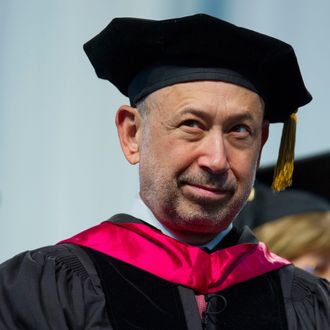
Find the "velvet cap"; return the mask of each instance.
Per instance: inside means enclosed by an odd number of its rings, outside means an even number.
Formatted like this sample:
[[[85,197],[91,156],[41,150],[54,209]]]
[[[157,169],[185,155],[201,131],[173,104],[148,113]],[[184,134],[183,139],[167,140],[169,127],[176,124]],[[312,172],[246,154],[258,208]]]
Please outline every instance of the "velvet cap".
[[[129,97],[133,106],[144,97],[156,90],[176,83],[200,80],[219,80],[237,84],[255,91],[264,99],[266,106],[265,116],[271,122],[283,122],[300,107],[310,102],[312,98],[304,84],[293,48],[288,44],[272,37],[237,26],[206,14],[199,14],[191,16],[164,20],[153,20],[134,18],[114,18],[107,27],[84,45],[84,49],[94,68],[98,77],[109,81],[117,87],[122,94]]]

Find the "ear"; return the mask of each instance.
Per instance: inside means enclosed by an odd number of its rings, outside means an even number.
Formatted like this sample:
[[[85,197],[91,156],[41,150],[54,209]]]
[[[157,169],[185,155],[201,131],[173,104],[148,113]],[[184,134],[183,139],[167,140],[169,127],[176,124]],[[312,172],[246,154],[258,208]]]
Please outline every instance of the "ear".
[[[263,123],[261,137],[261,144],[260,148],[258,161],[258,165],[257,167],[259,168],[261,156],[262,150],[265,144],[268,139],[269,133],[269,122],[265,120]]]
[[[139,146],[140,136],[142,128],[142,122],[141,117],[137,109],[126,105],[122,105],[118,110],[116,116],[116,122],[117,130],[122,150],[125,156],[129,163],[134,164],[138,164],[140,156],[139,153]]]

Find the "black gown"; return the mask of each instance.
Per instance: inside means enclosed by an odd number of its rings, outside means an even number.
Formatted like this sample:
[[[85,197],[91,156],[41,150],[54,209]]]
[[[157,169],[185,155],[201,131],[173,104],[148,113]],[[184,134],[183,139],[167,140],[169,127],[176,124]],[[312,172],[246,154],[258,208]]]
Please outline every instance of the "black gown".
[[[193,290],[168,282],[134,267],[90,249],[68,244],[61,244],[22,253],[0,265],[0,329],[158,329],[170,330],[179,329],[268,329],[323,330],[330,329],[330,284],[326,280],[320,279],[293,266],[288,266],[244,282],[209,297],[209,306],[203,319],[200,318]],[[256,239],[249,230],[238,231],[234,228],[216,249],[220,249],[244,242],[252,242]],[[125,215],[121,215],[121,221],[125,221]]]

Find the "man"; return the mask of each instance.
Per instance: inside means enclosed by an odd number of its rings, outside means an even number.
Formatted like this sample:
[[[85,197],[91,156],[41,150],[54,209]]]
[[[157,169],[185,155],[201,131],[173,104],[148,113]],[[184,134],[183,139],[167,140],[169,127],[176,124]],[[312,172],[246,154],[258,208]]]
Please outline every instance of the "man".
[[[246,202],[252,187],[262,148],[268,137],[268,122],[284,121],[301,106],[312,100],[303,83],[293,50],[290,46],[278,40],[230,24],[206,15],[196,15],[177,19],[157,21],[128,18],[115,19],[98,35],[85,45],[85,50],[99,77],[107,79],[129,98],[131,105],[122,105],[117,112],[116,123],[123,152],[130,164],[139,164],[140,196],[130,215],[120,214],[57,245],[21,254],[1,265],[0,291],[1,295],[0,324],[3,329],[292,329],[325,329],[329,327],[329,286],[327,282],[295,268],[287,261],[270,253],[264,244],[257,242],[248,229],[239,231],[230,224]]]

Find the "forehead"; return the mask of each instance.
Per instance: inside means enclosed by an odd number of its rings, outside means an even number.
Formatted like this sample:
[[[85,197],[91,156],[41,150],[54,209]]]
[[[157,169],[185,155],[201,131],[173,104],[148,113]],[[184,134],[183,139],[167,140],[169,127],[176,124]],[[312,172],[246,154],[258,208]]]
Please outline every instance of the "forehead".
[[[261,97],[254,92],[246,88],[230,83],[219,81],[197,81],[193,82],[181,83],[165,87],[154,92],[148,96],[148,100],[158,108],[171,112],[178,110],[187,106],[192,106],[202,109],[231,109],[231,111],[264,111],[264,103]]]

